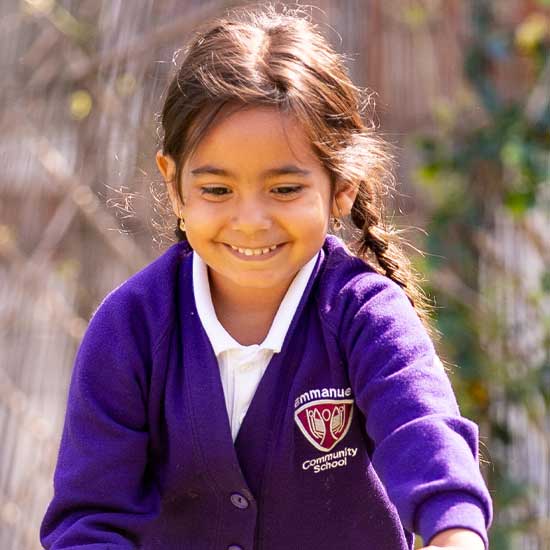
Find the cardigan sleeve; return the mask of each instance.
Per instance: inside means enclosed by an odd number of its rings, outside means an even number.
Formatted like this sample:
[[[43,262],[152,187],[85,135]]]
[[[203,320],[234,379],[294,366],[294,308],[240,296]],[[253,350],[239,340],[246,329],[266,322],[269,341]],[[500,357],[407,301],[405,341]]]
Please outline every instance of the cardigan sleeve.
[[[148,463],[148,429],[146,401],[147,390],[146,369],[149,364],[147,335],[137,308],[120,288],[105,299],[92,318],[77,353],[70,383],[64,424],[54,476],[54,494],[40,526],[40,541],[47,550],[73,550],[84,548],[91,550],[109,550],[137,548],[140,533],[158,513],[160,500]]]
[[[397,510],[405,528],[421,535],[426,545],[440,531],[452,528],[465,528],[478,532],[488,548],[487,530],[492,521],[492,502],[478,465],[478,427],[473,421],[461,416],[450,381],[436,353],[432,342],[403,289],[388,277],[371,272],[353,286],[351,301],[346,299],[348,312],[341,327],[341,335],[349,365],[350,379],[357,403],[366,418],[366,431],[374,443],[372,463]]]

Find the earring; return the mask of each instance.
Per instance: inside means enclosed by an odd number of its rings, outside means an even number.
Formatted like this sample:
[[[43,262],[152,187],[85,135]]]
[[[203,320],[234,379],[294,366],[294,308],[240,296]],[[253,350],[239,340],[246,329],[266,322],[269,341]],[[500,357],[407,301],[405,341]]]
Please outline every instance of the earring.
[[[331,220],[331,224],[335,231],[336,230],[340,231],[343,227],[343,224],[340,218],[332,217]]]
[[[175,228],[174,233],[178,241],[186,240],[187,239],[185,231],[185,224],[183,219],[182,218],[178,218],[176,229]]]

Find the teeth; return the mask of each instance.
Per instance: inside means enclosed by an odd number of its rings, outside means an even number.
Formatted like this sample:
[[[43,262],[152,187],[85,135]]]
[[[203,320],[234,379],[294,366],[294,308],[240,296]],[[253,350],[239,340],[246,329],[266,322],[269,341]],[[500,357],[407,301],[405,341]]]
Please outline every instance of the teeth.
[[[270,247],[254,249],[246,248],[239,248],[232,245],[230,245],[232,249],[237,251],[244,255],[249,256],[256,255],[256,256],[268,253],[269,252],[276,249],[278,245],[273,245]]]

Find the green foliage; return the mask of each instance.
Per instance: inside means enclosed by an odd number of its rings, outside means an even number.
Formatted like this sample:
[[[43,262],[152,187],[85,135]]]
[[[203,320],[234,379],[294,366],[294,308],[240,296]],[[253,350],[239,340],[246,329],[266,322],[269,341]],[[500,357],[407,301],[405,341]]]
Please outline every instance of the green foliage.
[[[515,442],[512,428],[491,415],[491,400],[497,396],[513,406],[522,406],[535,426],[544,430],[544,418],[550,408],[550,362],[548,357],[539,365],[524,371],[520,354],[508,346],[510,329],[500,316],[494,296],[479,297],[478,266],[481,233],[491,233],[492,213],[496,205],[504,206],[515,218],[520,219],[541,200],[541,186],[549,185],[550,143],[550,102],[548,98],[548,76],[544,76],[550,69],[550,16],[543,8],[550,5],[549,0],[539,0],[540,10],[532,13],[514,26],[504,27],[493,17],[493,8],[497,0],[477,0],[471,3],[472,30],[471,39],[464,57],[464,74],[475,100],[461,107],[460,102],[439,107],[435,115],[439,125],[433,135],[416,136],[414,141],[423,161],[414,175],[416,182],[427,190],[431,208],[426,247],[428,253],[422,261],[427,280],[437,280],[436,272],[450,271],[460,280],[463,292],[449,292],[428,288],[429,294],[437,296],[438,328],[444,336],[443,355],[453,366],[451,376],[463,414],[486,426],[491,440],[490,449],[504,449]],[[493,550],[511,550],[512,534],[533,530],[533,518],[527,517],[514,525],[507,519],[506,510],[531,499],[537,489],[513,479],[502,462],[501,453],[490,453],[487,473],[495,509],[495,518],[490,535]],[[529,67],[528,77],[518,83],[509,77],[503,94],[502,74],[518,60]],[[550,269],[541,276],[540,291],[531,292],[528,298],[536,305],[550,293]],[[550,319],[546,319],[544,344],[550,350]],[[495,355],[491,346],[496,342],[507,342]],[[513,284],[503,279],[494,284]],[[495,78],[499,68],[501,81]]]

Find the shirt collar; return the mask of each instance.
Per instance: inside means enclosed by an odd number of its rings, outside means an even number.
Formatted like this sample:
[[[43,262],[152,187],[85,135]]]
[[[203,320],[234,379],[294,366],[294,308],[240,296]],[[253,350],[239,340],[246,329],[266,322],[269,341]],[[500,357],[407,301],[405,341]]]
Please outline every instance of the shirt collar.
[[[211,343],[216,356],[230,349],[248,349],[254,347],[271,350],[276,353],[280,352],[288,329],[310,277],[314,269],[320,251],[298,271],[279,306],[278,310],[268,333],[263,342],[258,345],[244,346],[237,342],[225,329],[217,318],[211,297],[207,266],[197,252],[193,250],[193,259],[192,272],[195,301],[199,317]]]

